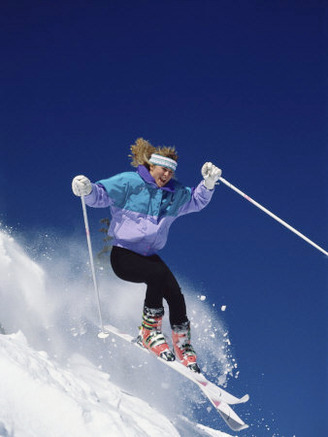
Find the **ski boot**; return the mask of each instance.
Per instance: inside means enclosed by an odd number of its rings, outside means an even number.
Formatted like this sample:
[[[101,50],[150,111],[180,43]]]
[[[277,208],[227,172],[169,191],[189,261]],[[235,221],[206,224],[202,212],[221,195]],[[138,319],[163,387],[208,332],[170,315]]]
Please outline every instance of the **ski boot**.
[[[172,325],[172,337],[174,349],[174,352],[184,366],[197,373],[200,373],[200,369],[196,361],[197,359],[196,353],[191,344],[190,343],[191,338],[190,329],[190,322],[188,321],[178,325]]]
[[[142,325],[139,334],[137,342],[154,353],[161,358],[167,361],[174,361],[175,357],[170,349],[164,336],[161,330],[162,323],[162,319],[164,314],[164,308],[155,309],[151,309],[145,306],[144,308]]]

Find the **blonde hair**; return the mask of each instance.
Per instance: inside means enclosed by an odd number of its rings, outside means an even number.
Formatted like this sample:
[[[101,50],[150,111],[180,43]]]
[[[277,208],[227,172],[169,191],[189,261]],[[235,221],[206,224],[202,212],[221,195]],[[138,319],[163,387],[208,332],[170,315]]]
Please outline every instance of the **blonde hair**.
[[[142,138],[138,138],[133,145],[130,146],[131,153],[129,156],[131,159],[131,165],[134,167],[138,167],[138,165],[145,165],[149,169],[150,164],[149,160],[152,154],[155,153],[172,159],[176,161],[178,160],[178,156],[176,151],[174,147],[163,146],[155,147],[148,141]]]

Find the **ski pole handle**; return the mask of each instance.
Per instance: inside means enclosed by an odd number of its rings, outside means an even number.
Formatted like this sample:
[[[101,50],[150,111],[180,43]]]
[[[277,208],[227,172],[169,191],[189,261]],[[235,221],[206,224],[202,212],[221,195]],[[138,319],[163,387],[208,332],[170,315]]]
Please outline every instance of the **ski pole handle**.
[[[220,181],[231,189],[236,192],[247,200],[261,210],[274,219],[301,238],[314,247],[328,257],[328,252],[318,245],[311,240],[303,234],[278,217],[246,194],[236,187],[222,177],[220,177]]]

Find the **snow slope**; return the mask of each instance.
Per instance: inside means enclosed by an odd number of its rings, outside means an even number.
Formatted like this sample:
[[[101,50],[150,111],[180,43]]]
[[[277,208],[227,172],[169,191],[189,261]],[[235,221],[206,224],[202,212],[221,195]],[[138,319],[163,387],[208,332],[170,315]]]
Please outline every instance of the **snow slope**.
[[[20,332],[16,334],[0,336],[0,372],[1,376],[0,419],[1,435],[15,435],[15,437],[33,437],[37,436],[58,437],[97,437],[109,435],[113,436],[158,437],[165,435],[174,437],[179,435],[170,421],[143,401],[123,392],[109,380],[108,375],[100,371],[81,356],[73,356],[69,364],[69,368],[62,368],[51,361],[45,352],[37,352],[29,347],[23,334]]]
[[[0,335],[0,437],[25,437],[78,436],[99,437],[150,436],[213,436],[218,437],[230,435],[211,428],[211,409],[195,388],[156,360],[149,359],[140,351],[111,337],[105,340],[97,339],[97,312],[86,260],[78,254],[87,253],[75,241],[60,242],[58,246],[64,250],[57,252],[56,242],[45,235],[37,244],[29,242],[29,255],[23,249],[8,232],[0,229],[0,322],[7,334]],[[212,369],[213,380],[224,384],[228,375],[233,376],[237,373],[237,365],[229,350],[228,332],[213,315],[201,298],[194,297],[188,304],[196,320],[192,320],[195,346],[198,350],[202,367]],[[99,269],[97,273],[102,293],[103,318],[133,333],[138,325],[143,301],[144,288],[113,279],[106,270]],[[199,424],[199,411],[208,414],[208,423]],[[202,338],[208,337],[206,360]],[[38,262],[31,259],[32,254],[38,258]]]

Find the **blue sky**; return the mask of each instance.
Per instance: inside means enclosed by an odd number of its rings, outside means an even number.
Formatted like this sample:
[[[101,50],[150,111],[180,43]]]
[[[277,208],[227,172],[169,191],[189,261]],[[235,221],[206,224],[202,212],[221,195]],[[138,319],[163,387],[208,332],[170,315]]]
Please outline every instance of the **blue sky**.
[[[200,168],[205,161],[211,161],[222,168],[224,177],[327,250],[327,64],[326,51],[327,3],[322,1],[156,1],[100,1],[3,2],[0,8],[1,92],[0,167],[0,221],[25,233],[51,232],[57,235],[83,235],[80,206],[70,189],[71,179],[78,174],[86,174],[93,181],[130,169],[128,157],[129,146],[141,135],[156,145],[175,145],[180,155],[177,179],[191,187],[200,181]],[[327,258],[221,184],[206,211],[184,217],[173,226],[168,244],[161,254],[174,271],[208,297],[208,302],[228,306],[222,315],[229,328],[240,370],[240,379],[231,381],[231,390],[250,393],[254,414],[273,418],[275,431],[286,437],[324,436],[328,431],[327,423],[318,414],[327,411]],[[92,210],[88,213],[94,230],[106,212]],[[254,429],[244,436],[257,435]]]

